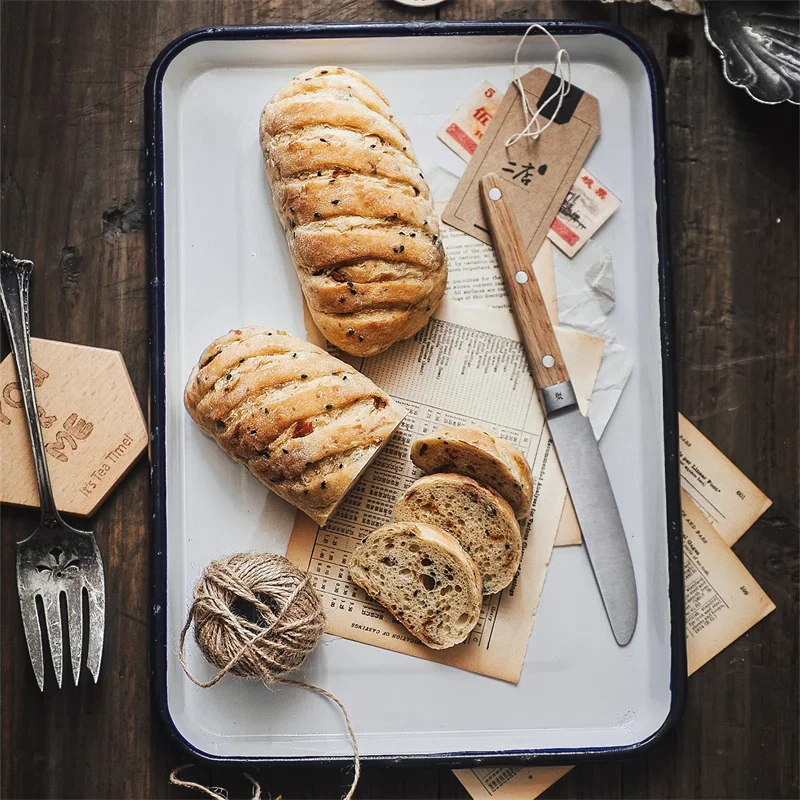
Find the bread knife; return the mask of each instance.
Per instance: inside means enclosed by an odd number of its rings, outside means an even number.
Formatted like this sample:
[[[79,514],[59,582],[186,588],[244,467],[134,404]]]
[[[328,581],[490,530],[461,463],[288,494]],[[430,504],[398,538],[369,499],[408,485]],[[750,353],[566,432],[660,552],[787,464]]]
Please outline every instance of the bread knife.
[[[508,295],[535,383],[540,392],[550,432],[564,477],[581,529],[586,549],[614,636],[619,645],[628,645],[633,635],[637,624],[638,606],[635,576],[628,544],[618,508],[604,463],[589,420],[581,413],[555,333],[514,214],[504,196],[504,184],[496,174],[490,172],[480,180],[481,199]]]

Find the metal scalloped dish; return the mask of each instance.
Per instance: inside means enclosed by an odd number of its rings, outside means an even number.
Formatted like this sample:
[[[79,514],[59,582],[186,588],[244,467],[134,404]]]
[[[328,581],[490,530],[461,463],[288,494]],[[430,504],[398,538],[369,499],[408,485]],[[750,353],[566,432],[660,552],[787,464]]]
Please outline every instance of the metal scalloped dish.
[[[793,2],[718,2],[709,0],[703,4],[706,37],[721,55],[724,75],[730,84],[744,88],[753,99],[761,103],[774,104],[786,101],[796,104],[800,103],[800,6]]]

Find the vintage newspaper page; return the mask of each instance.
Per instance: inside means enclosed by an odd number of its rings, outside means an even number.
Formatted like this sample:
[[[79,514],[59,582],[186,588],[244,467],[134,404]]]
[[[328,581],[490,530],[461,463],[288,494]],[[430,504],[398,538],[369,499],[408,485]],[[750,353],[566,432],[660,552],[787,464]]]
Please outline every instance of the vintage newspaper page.
[[[682,502],[688,674],[692,674],[773,610],[775,606],[687,493],[682,490]]]
[[[685,596],[687,651],[687,671],[690,676],[772,611],[776,607],[688,494],[682,491]],[[489,769],[454,770],[455,775],[475,800],[533,800],[573,767],[550,767],[528,768],[501,766]]]
[[[313,576],[314,584],[324,598],[329,633],[459,667],[513,682],[518,680],[566,492],[566,490],[511,313],[502,310],[470,309],[445,299],[434,318],[419,335],[393,346],[387,353],[363,360],[359,368],[409,410],[400,428],[322,530],[299,512],[286,556]],[[394,502],[419,474],[408,457],[412,440],[442,425],[478,422],[521,447],[532,465],[536,487],[532,512],[523,530],[523,558],[518,576],[507,590],[486,599],[479,623],[468,641],[446,651],[432,651],[419,643],[381,607],[348,580],[347,557],[363,536],[391,519]],[[557,333],[580,396],[589,399],[599,359],[590,337],[567,331]],[[592,353],[589,365],[582,362],[584,352]]]
[[[442,222],[440,231],[448,258],[448,272],[447,297],[473,307],[508,309],[509,305],[500,270],[492,247]],[[532,264],[553,324],[558,325],[558,309],[553,264],[553,245],[549,240],[545,240]],[[577,545],[582,542],[581,531],[571,502],[567,496],[556,536],[555,546]],[[600,362],[603,350],[603,341],[599,336],[570,341],[581,344],[588,350],[584,354],[585,364],[590,365],[595,358]],[[304,302],[309,340],[322,347],[326,347],[325,340],[313,324]],[[588,402],[581,402],[584,398],[578,396],[583,414],[587,413]],[[441,211],[445,203],[436,203],[437,211]],[[337,354],[349,361],[349,356]],[[356,359],[355,367],[360,366]]]
[[[680,457],[680,474],[682,487],[701,510],[726,543],[731,547],[773,503],[755,485],[682,415],[679,415]]]

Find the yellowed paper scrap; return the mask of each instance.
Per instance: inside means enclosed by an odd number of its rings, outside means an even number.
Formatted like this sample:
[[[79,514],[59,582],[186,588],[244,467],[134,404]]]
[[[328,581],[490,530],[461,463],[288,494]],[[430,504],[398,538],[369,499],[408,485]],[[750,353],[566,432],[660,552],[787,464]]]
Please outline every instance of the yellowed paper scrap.
[[[679,416],[680,454],[680,474],[682,487],[709,520],[725,542],[731,547],[772,504],[771,500],[755,485],[682,415]]]
[[[688,674],[692,674],[772,611],[775,606],[686,492],[682,492],[682,502]]]
[[[567,496],[560,521],[555,543],[557,547],[563,546],[580,545],[582,542],[582,532],[573,506],[569,496]]]
[[[327,632],[514,682],[518,680],[552,548],[566,489],[511,314],[505,310],[473,309],[445,300],[433,319],[420,334],[361,364],[362,371],[410,410],[402,425],[323,530],[299,513],[286,556],[311,574],[315,585],[325,599]],[[433,651],[418,643],[390,614],[349,581],[346,558],[364,535],[391,520],[394,502],[419,474],[408,457],[412,440],[444,424],[480,423],[521,447],[531,463],[536,484],[533,509],[523,531],[523,557],[519,573],[508,590],[486,599],[481,618],[468,642],[446,651]],[[570,331],[558,331],[559,340],[581,397],[589,398],[599,362],[590,337]]]
[[[682,507],[687,650],[687,671],[690,676],[775,609],[775,605],[766,594],[686,492],[682,490]],[[519,800],[536,798],[573,767],[540,767],[528,769],[509,766],[500,766],[491,769],[457,770],[452,771],[475,800]]]
[[[474,800],[534,800],[572,769],[572,766],[553,766],[529,768],[510,766],[500,766],[491,768],[453,770],[454,774]]]

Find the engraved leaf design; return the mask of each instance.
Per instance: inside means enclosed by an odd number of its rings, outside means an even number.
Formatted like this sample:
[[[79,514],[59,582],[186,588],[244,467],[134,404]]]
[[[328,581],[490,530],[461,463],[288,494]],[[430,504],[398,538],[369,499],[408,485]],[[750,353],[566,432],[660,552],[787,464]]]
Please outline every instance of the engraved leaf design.
[[[49,572],[50,577],[60,577],[69,570],[78,571],[79,559],[76,557],[69,557],[60,547],[53,547],[47,555],[45,559],[35,566],[39,573]]]

